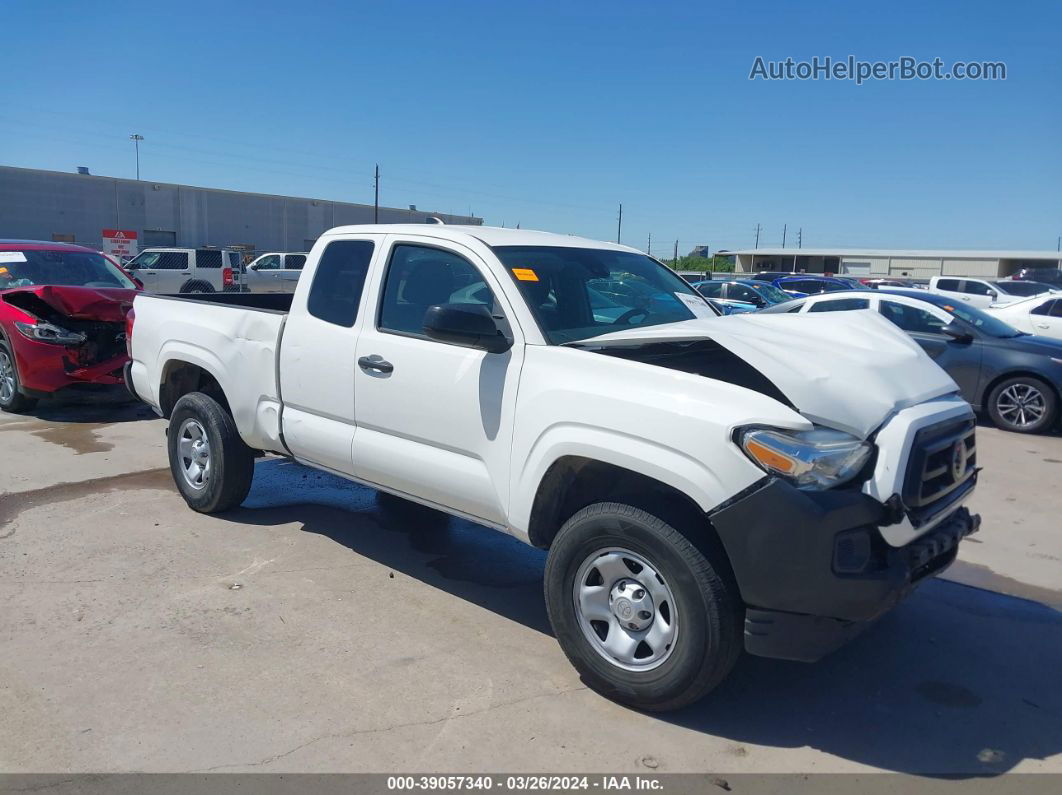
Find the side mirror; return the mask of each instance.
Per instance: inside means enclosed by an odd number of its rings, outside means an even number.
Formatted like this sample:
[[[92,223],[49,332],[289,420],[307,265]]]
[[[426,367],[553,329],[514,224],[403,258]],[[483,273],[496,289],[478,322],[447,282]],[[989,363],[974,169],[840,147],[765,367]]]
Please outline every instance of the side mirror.
[[[941,328],[941,333],[949,337],[956,342],[963,343],[968,343],[973,340],[973,336],[964,328],[954,321]]]
[[[995,290],[991,290],[988,292],[988,296],[993,300],[997,299],[999,297],[998,292],[994,291]]]
[[[503,353],[512,347],[514,341],[502,332],[487,307],[482,304],[442,304],[429,307],[423,321],[423,328],[429,338],[443,342],[473,347],[492,353]]]

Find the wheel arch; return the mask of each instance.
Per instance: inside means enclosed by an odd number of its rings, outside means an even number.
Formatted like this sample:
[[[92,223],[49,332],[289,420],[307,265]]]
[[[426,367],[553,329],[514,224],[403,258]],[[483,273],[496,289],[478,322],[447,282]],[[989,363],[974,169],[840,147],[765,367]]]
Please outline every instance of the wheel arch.
[[[201,392],[213,398],[231,415],[232,411],[228,398],[220,381],[212,371],[201,363],[179,358],[174,358],[166,361],[162,368],[159,387],[159,407],[165,417],[169,417],[178,400],[185,395],[194,392]]]

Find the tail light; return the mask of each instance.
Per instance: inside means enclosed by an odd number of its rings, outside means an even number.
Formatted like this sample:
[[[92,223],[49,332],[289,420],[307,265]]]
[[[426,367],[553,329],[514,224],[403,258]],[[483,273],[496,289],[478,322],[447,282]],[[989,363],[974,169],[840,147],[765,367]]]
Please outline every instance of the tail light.
[[[234,285],[233,272],[233,268],[227,267],[223,269],[222,273],[223,287],[231,287]]]
[[[131,358],[132,349],[131,351],[133,330],[135,318],[135,311],[133,307],[130,307],[125,317],[125,322],[126,342],[127,352]]]

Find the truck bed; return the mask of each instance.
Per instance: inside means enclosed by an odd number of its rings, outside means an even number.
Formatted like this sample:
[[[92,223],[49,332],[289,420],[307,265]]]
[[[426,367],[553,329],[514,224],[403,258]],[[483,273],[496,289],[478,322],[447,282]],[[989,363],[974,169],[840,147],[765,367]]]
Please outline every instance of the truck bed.
[[[170,296],[144,293],[135,298],[130,377],[137,395],[164,414],[169,412],[163,387],[176,371],[189,365],[204,371],[217,382],[228,397],[235,422],[244,440],[257,449],[283,450],[280,434],[280,402],[276,365],[282,333],[292,298],[291,294],[246,294],[224,293]]]

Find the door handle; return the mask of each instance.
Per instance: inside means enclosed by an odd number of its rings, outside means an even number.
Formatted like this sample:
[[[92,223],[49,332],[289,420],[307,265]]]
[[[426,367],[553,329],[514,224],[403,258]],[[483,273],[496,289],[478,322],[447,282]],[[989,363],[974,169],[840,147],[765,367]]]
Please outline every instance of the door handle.
[[[190,271],[185,271],[187,272],[181,272],[180,276],[181,275],[190,275]]]
[[[363,370],[370,371],[370,370],[388,374],[394,371],[394,366],[377,355],[365,356],[358,359],[358,364]]]
[[[1035,324],[1037,328],[1045,329],[1049,329],[1051,325],[1044,323],[1037,323],[1039,324]]]

